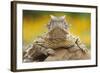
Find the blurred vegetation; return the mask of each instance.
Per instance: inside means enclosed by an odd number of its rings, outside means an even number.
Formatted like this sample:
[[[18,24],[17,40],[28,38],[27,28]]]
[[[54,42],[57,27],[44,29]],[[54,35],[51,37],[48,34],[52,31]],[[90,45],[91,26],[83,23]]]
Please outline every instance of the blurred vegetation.
[[[58,12],[52,11],[41,11],[27,10],[23,10],[23,41],[24,45],[28,45],[27,44],[32,42],[33,40],[37,38],[37,36],[41,36],[43,33],[48,32],[47,27],[46,29],[46,24],[48,23],[50,19],[50,15],[61,16],[66,15],[66,21],[69,23],[70,27],[69,29],[72,34],[79,37],[83,43],[85,43],[88,48],[90,48],[91,32],[91,28],[90,30],[91,26],[91,21],[90,17],[91,19],[91,14],[89,13],[84,13],[68,12],[62,12],[56,11]]]

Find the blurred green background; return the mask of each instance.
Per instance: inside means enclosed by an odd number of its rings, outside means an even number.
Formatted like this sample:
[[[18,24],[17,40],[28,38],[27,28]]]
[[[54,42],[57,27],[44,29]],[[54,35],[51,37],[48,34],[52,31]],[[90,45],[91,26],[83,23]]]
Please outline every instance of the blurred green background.
[[[37,38],[37,36],[40,36],[46,32],[48,32],[47,28],[46,26],[50,19],[50,15],[58,16],[62,16],[64,15],[66,16],[66,20],[69,24],[70,25],[69,29],[70,33],[74,35],[74,36],[78,36],[81,40],[82,42],[86,44],[87,47],[90,48],[91,32],[91,14],[89,13],[84,13],[68,12],[62,12],[56,11],[58,12],[52,11],[41,11],[27,10],[23,10],[23,45],[25,46],[32,42],[33,40]]]

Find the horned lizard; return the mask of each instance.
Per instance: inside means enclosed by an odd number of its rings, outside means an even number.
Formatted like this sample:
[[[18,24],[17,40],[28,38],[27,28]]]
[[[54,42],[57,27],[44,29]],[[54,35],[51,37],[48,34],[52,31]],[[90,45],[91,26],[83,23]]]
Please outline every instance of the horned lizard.
[[[32,61],[32,62],[34,61],[38,62],[36,61],[50,61],[55,60],[53,61],[58,60],[74,60],[78,59],[76,60],[85,59],[89,59],[90,57],[89,51],[84,44],[80,41],[79,37],[74,36],[70,33],[68,27],[69,29],[69,26],[65,18],[65,16],[56,17],[56,16],[51,15],[51,19],[47,25],[48,31],[47,33],[39,37],[35,40],[34,41],[31,45],[30,47],[25,50],[24,59],[25,62]]]

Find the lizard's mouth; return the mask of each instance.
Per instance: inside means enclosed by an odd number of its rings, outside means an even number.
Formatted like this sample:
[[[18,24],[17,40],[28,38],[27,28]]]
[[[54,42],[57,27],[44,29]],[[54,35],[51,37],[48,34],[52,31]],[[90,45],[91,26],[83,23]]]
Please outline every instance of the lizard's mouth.
[[[57,28],[52,28],[54,29],[50,30],[48,34],[49,34],[49,38],[52,39],[56,40],[57,39],[65,39],[67,34],[69,33],[65,30],[60,28],[61,27],[55,27]]]

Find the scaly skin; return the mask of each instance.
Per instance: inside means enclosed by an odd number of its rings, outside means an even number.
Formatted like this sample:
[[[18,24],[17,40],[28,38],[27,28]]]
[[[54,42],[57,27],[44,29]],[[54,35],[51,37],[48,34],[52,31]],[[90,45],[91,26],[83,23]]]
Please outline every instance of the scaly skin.
[[[34,58],[38,57],[42,55],[45,55],[47,59],[48,56],[54,56],[56,54],[56,50],[60,48],[65,48],[67,51],[67,49],[74,48],[74,50],[78,50],[77,49],[79,50],[80,48],[81,53],[86,54],[87,54],[88,50],[85,46],[86,45],[82,44],[80,40],[78,39],[80,38],[77,38],[69,34],[70,35],[66,34],[69,36],[66,36],[66,39],[55,39],[57,40],[53,39],[50,39],[46,37],[48,34],[44,35],[46,36],[41,36],[41,37],[36,39],[33,43],[30,49],[26,49],[29,51],[26,51],[26,55],[25,53],[24,58],[26,62],[29,61],[40,61]],[[70,58],[65,58],[68,59]],[[71,57],[70,59],[72,59]]]

